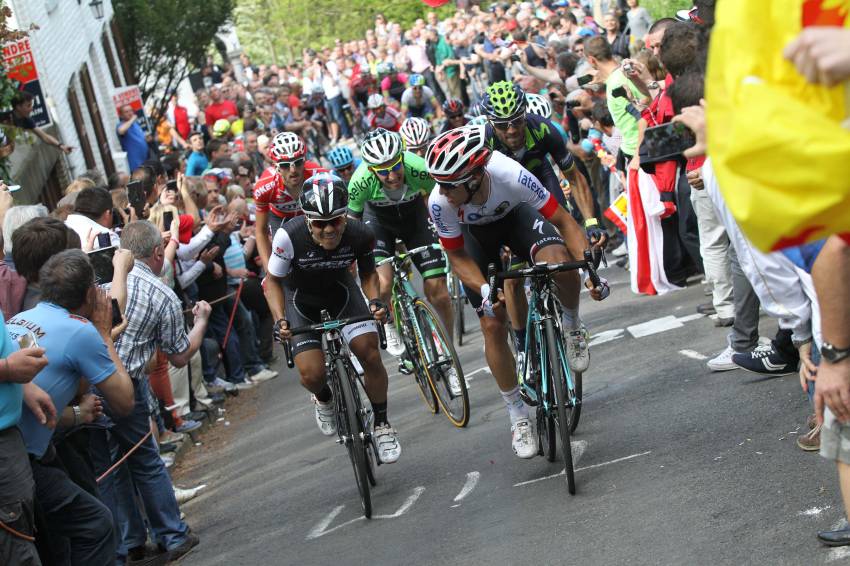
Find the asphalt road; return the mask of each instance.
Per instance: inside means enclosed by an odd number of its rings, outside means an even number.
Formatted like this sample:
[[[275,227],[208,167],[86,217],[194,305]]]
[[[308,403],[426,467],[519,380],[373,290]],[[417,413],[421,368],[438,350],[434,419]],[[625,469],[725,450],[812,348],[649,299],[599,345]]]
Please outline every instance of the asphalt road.
[[[389,418],[400,434],[404,453],[397,464],[379,467],[373,497],[375,519],[363,520],[351,467],[345,450],[318,432],[308,397],[291,371],[242,395],[228,412],[229,426],[218,423],[174,474],[179,485],[209,484],[199,497],[183,506],[192,529],[201,536],[201,545],[181,562],[188,565],[459,564],[736,564],[803,565],[850,561],[850,551],[825,549],[816,540],[815,531],[835,526],[843,514],[834,465],[795,446],[796,435],[804,432],[807,404],[795,376],[765,379],[742,370],[711,374],[702,359],[723,348],[726,331],[695,315],[695,305],[706,300],[700,284],[664,297],[638,297],[629,292],[626,273],[614,267],[605,274],[613,283],[613,296],[599,305],[583,299],[583,317],[595,338],[590,369],[585,375],[585,404],[573,447],[577,471],[577,496],[568,495],[560,465],[541,458],[520,461],[511,451],[508,416],[491,376],[486,371],[478,325],[460,352],[465,373],[470,376],[471,420],[467,429],[457,430],[441,415],[428,415],[410,376],[398,375],[390,358]],[[773,336],[774,321],[762,317],[762,336]]]

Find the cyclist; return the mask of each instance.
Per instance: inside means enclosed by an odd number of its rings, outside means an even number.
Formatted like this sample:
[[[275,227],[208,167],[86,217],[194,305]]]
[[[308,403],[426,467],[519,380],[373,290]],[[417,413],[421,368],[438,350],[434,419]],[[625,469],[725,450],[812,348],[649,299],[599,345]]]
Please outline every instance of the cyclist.
[[[332,172],[346,182],[350,181],[352,175],[357,166],[361,163],[362,159],[355,158],[352,152],[348,147],[342,146],[337,146],[328,153],[327,156],[333,168]]]
[[[394,255],[396,239],[400,239],[408,249],[438,243],[429,225],[425,199],[434,187],[434,181],[428,174],[424,160],[413,153],[403,151],[401,137],[397,134],[380,128],[368,133],[360,147],[363,162],[355,172],[348,186],[349,196],[349,214],[357,218],[362,217],[375,233],[375,255],[378,260]],[[440,250],[426,250],[412,259],[424,281],[424,290],[427,300],[433,305],[451,336],[453,328],[453,312],[446,281],[446,262]],[[378,268],[381,298],[388,305],[392,290],[392,266],[385,265]],[[388,323],[386,327],[388,351],[395,356],[400,356],[405,350],[393,323]],[[459,383],[452,367],[449,382],[455,392],[460,393]]]
[[[390,131],[397,132],[401,126],[402,116],[400,112],[394,108],[387,106],[382,94],[376,93],[369,96],[368,101],[368,106],[369,112],[367,116],[367,122],[369,129],[382,128]]]
[[[319,323],[321,310],[327,310],[334,319],[361,316],[372,312],[377,320],[384,320],[388,308],[378,298],[378,282],[373,253],[374,233],[360,221],[346,218],[348,196],[345,184],[341,179],[328,173],[320,173],[304,182],[298,202],[305,215],[284,224],[274,237],[274,253],[268,262],[268,275],[264,287],[270,310],[275,318],[275,333],[282,339],[292,339],[292,351],[303,385],[313,396],[316,423],[324,435],[331,436],[337,431],[332,402],[332,392],[326,381],[325,362],[319,333],[290,334],[290,328]],[[398,460],[401,450],[396,432],[387,421],[387,395],[388,377],[379,352],[375,322],[368,321],[344,327],[341,332],[352,352],[359,360],[365,371],[365,389],[372,405],[374,417],[374,438],[381,463],[391,463]],[[368,307],[349,270],[353,262],[357,263],[362,290],[369,299]]]
[[[408,80],[408,75],[398,72],[394,64],[390,62],[379,65],[379,76],[382,77],[380,82],[381,92],[386,100],[394,100],[396,104],[401,104],[402,96],[406,88],[406,84]]]
[[[421,74],[415,73],[409,76],[409,86],[402,95],[401,100],[401,106],[402,114],[406,117],[418,117],[430,120],[441,117],[441,108],[437,101],[433,91],[425,84],[425,79]]]
[[[450,130],[466,125],[469,119],[465,114],[465,108],[462,101],[455,99],[447,99],[443,104],[442,108],[445,118],[446,118],[445,123],[440,133],[444,133]]]
[[[404,149],[411,152],[423,158],[432,137],[431,127],[426,119],[413,117],[405,119],[399,131],[399,133],[404,143]]]
[[[266,269],[271,253],[271,237],[278,229],[282,223],[301,214],[298,199],[303,181],[317,172],[324,171],[319,164],[305,159],[306,147],[301,137],[291,132],[283,132],[276,135],[269,144],[266,157],[274,164],[265,169],[255,184],[253,194],[256,210],[255,236],[258,253]]]
[[[537,452],[537,439],[533,431],[527,407],[520,397],[513,357],[508,346],[502,306],[504,295],[500,293],[494,303],[489,302],[490,289],[484,275],[490,263],[499,263],[501,247],[507,244],[520,258],[532,263],[560,263],[582,257],[589,242],[580,227],[534,175],[512,159],[489,148],[485,126],[466,126],[438,136],[429,147],[426,159],[428,171],[439,184],[429,197],[429,212],[454,270],[463,283],[468,299],[479,314],[488,365],[505,400],[510,417],[513,449],[522,458],[532,458]],[[566,329],[578,330],[580,279],[576,270],[555,274],[556,293],[563,307],[562,325]],[[602,300],[610,292],[606,282],[602,287],[590,290],[593,299]],[[578,351],[568,345],[568,356],[572,362],[587,352]]]

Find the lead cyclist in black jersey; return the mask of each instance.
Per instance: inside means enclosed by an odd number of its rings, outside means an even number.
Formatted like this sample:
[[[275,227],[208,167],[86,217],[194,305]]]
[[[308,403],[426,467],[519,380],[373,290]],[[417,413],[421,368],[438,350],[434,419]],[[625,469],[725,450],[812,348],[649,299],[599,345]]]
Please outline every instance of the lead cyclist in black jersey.
[[[377,321],[386,319],[387,307],[378,299],[379,287],[373,252],[375,234],[359,220],[347,218],[348,194],[344,181],[328,173],[318,173],[304,183],[299,201],[304,215],[285,223],[275,234],[264,287],[270,310],[275,318],[275,331],[281,339],[291,339],[294,362],[300,374],[302,385],[313,394],[316,422],[323,435],[330,436],[337,433],[331,391],[327,384],[325,363],[320,334],[311,332],[292,335],[289,329],[321,322],[320,311],[326,310],[336,319],[369,315],[370,309]],[[391,463],[398,460],[401,450],[396,431],[390,425],[387,418],[387,397],[388,377],[379,352],[377,330],[374,322],[368,321],[342,327],[342,335],[364,369],[365,388],[373,409],[374,419],[373,436],[381,463]],[[356,260],[363,293],[357,286],[349,269]],[[362,294],[370,299],[367,306]]]

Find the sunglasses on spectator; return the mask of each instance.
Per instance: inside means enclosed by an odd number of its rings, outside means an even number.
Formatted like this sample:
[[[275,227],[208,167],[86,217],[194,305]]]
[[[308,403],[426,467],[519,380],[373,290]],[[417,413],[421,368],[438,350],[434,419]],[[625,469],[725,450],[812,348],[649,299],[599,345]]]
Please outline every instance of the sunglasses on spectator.
[[[387,167],[383,168],[379,168],[373,167],[371,168],[374,173],[380,176],[385,177],[389,175],[390,173],[399,171],[403,165],[403,155],[400,155],[397,161],[393,164]]]
[[[289,161],[281,161],[276,163],[276,167],[278,170],[295,168],[299,167],[303,165],[305,161],[304,157],[299,158]]]
[[[311,227],[321,230],[328,226],[333,227],[338,227],[344,221],[344,216],[339,216],[329,219],[325,220],[319,219],[310,219],[309,224],[310,222]]]
[[[499,130],[505,131],[513,126],[518,128],[522,126],[525,122],[525,115],[523,114],[511,120],[507,121],[496,121],[490,120],[493,127]]]

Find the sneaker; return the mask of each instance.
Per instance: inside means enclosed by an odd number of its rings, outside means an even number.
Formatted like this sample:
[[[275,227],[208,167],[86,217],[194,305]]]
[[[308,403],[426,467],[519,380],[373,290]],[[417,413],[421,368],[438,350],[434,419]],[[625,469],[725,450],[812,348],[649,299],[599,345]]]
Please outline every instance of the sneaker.
[[[586,332],[583,327],[582,329],[573,330],[569,332],[567,340],[567,353],[569,366],[572,371],[578,373],[588,370],[590,357],[589,350],[586,338]]]
[[[336,434],[336,418],[334,412],[333,404],[331,402],[325,403],[320,402],[312,395],[315,411],[315,419],[318,426],[323,435],[330,436]]]
[[[817,425],[817,419],[815,414],[812,414],[807,418],[806,423],[807,428],[810,430],[814,429]]]
[[[628,253],[628,249],[627,244],[624,240],[624,242],[610,252],[612,256],[617,257],[617,258],[626,256]]]
[[[206,383],[205,385],[207,389],[210,393],[216,393],[227,392],[236,390],[236,385],[223,379],[217,376],[214,381]]]
[[[738,369],[738,367],[732,360],[732,356],[736,353],[729,344],[727,339],[727,346],[723,351],[713,358],[708,361],[706,365],[712,371],[718,372],[723,371],[728,371]]]
[[[799,448],[805,451],[819,451],[820,447],[820,436],[821,426],[816,424],[815,426],[808,434],[799,436],[796,442]]]
[[[705,303],[697,306],[696,310],[698,314],[708,315],[712,315],[716,314],[716,310],[713,303]]]
[[[796,363],[790,363],[785,360],[779,352],[775,350],[772,344],[759,346],[751,352],[747,353],[735,353],[732,357],[732,362],[738,366],[748,371],[765,375],[778,376],[787,375],[797,372]]]
[[[459,377],[455,368],[450,366],[446,373],[446,377],[448,382],[449,388],[453,396],[458,397],[462,395],[462,389],[460,383]]]
[[[202,426],[201,422],[189,419],[183,420],[181,425],[176,427],[176,432],[181,433],[188,433],[198,429]]]
[[[396,326],[392,323],[385,323],[384,326],[386,336],[387,348],[387,352],[392,356],[397,357],[403,354],[405,350],[400,336],[397,331]]]
[[[176,443],[181,442],[185,439],[185,435],[179,432],[175,432],[167,430],[161,434],[159,438],[159,444],[172,443]]]
[[[199,492],[206,488],[206,484],[202,484],[196,487],[185,489],[174,486],[174,491],[176,500],[178,504],[182,504],[189,501],[197,496]]]
[[[529,418],[522,418],[511,425],[512,439],[512,444],[513,450],[518,457],[526,459],[536,456],[538,452],[537,437],[533,432],[531,422]]]
[[[375,427],[373,431],[373,439],[377,448],[377,454],[382,464],[388,464],[396,462],[399,458],[401,453],[401,448],[398,439],[397,431],[387,424],[383,424]]]
[[[185,541],[176,547],[169,550],[168,553],[168,558],[169,562],[177,561],[178,560],[190,552],[193,548],[199,544],[199,537],[190,531],[188,531],[186,537],[187,537]]]
[[[149,549],[143,546],[129,550],[126,562],[126,566],[156,566],[165,565],[168,560],[167,551],[157,548]]]
[[[244,381],[239,383],[235,384],[237,390],[246,390],[251,389],[257,385],[257,383],[246,377]]]
[[[735,320],[734,317],[722,317],[718,315],[712,315],[710,318],[712,319],[715,327],[730,327],[733,325]]]
[[[250,380],[255,383],[259,383],[273,379],[278,376],[278,372],[270,369],[263,369],[258,372],[250,376]]]

